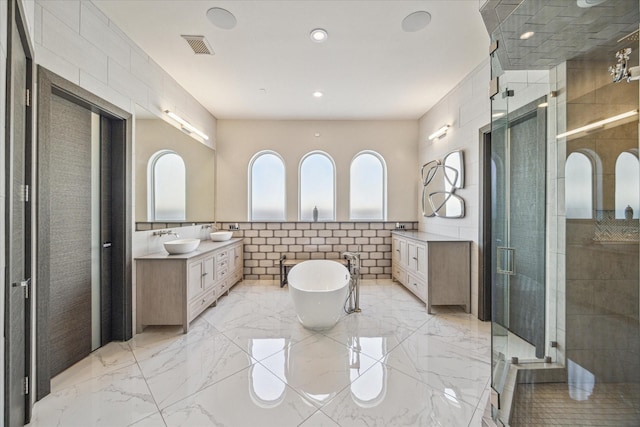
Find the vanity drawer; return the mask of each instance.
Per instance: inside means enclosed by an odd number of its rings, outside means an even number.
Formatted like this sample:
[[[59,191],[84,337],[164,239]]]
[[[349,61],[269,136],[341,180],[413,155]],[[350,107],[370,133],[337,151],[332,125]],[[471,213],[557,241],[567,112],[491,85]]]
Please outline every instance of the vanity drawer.
[[[427,302],[426,301],[427,292],[426,281],[424,278],[419,278],[418,276],[411,274],[407,274],[407,282],[405,283],[406,287],[423,301]]]
[[[221,251],[216,254],[216,262],[220,262],[228,259],[228,250],[224,250],[222,251]]]
[[[228,267],[227,269],[226,266],[217,269],[217,276],[216,276],[218,281],[222,281],[226,279],[229,275],[229,272]]]
[[[399,282],[403,284],[407,284],[407,274],[405,270],[394,264],[393,269],[393,278]]]
[[[215,302],[215,288],[209,290],[203,294],[193,300],[189,304],[189,308],[188,317],[190,322],[209,306]]]
[[[225,259],[219,260],[217,261],[216,266],[216,270],[219,271],[223,270],[224,269],[228,269],[229,262],[226,258]]]

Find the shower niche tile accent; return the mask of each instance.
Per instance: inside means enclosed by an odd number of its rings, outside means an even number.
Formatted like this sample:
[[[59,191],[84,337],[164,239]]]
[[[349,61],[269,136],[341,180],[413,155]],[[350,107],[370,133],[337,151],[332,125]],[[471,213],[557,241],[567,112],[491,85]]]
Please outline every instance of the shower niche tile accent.
[[[615,210],[596,210],[596,214],[595,231],[593,240],[600,242],[638,242],[640,237],[639,219],[615,219]]]
[[[465,201],[459,195],[455,194],[456,190],[464,188],[464,158],[462,150],[457,150],[447,153],[442,160],[433,160],[423,165],[420,172],[423,187],[422,194],[422,209],[424,217],[461,218],[465,216]]]

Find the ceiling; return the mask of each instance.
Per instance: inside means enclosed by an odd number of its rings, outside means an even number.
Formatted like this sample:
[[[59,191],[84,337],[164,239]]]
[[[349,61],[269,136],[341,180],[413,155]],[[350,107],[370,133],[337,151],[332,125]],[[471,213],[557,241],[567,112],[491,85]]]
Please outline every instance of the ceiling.
[[[222,119],[340,119],[418,119],[488,56],[489,37],[478,9],[478,0],[369,1],[323,0],[272,1],[268,0],[205,1],[93,0],[96,5],[154,60],[216,117]],[[216,27],[207,18],[206,13],[212,6],[229,10],[238,19],[235,28],[227,30]],[[432,21],[421,31],[404,32],[401,27],[402,20],[414,11],[428,11]],[[195,55],[181,35],[205,35],[215,55]],[[329,35],[325,43],[312,42],[308,33],[317,26],[326,29]],[[323,98],[313,98],[313,91],[323,91]]]
[[[486,25],[492,32],[499,45],[497,52],[503,69],[548,69],[564,61],[572,59],[615,61],[615,52],[625,47],[637,47],[637,33],[635,38],[626,36],[638,31],[640,11],[637,1],[585,0],[568,1],[546,0],[490,0],[481,12]],[[534,36],[525,40],[520,37],[523,33],[533,31]]]

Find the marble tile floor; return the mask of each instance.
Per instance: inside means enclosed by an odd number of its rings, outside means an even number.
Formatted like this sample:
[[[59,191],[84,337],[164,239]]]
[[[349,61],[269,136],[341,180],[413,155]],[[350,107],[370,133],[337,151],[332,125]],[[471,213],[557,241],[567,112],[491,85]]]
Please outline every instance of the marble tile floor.
[[[35,404],[31,426],[110,426],[162,427],[185,426],[306,426],[481,426],[489,394],[490,371],[490,326],[456,308],[442,308],[437,314],[429,315],[421,302],[400,285],[389,280],[361,282],[361,313],[343,316],[335,327],[326,331],[309,331],[298,323],[286,289],[271,281],[246,281],[239,284],[193,322],[188,334],[181,334],[181,327],[149,327],[128,342],[109,344],[52,379],[52,393]]]

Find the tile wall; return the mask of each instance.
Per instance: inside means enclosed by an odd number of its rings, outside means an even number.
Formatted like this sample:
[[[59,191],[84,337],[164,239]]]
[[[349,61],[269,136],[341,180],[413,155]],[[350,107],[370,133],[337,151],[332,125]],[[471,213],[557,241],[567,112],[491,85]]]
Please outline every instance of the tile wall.
[[[24,2],[33,9],[30,15],[33,21],[32,36],[34,41],[35,55],[38,64],[96,95],[129,112],[134,112],[136,104],[173,125],[163,112],[167,108],[178,111],[209,135],[216,136],[216,119],[135,43],[112,21],[90,1],[63,1],[37,0]],[[215,149],[215,136],[205,143]]]
[[[289,259],[338,259],[343,251],[359,251],[361,255],[361,278],[366,279],[391,279],[391,231],[397,227],[395,222],[250,222],[238,223],[240,230],[234,231],[234,237],[244,237],[244,279],[279,280],[279,260],[282,253]],[[407,230],[417,230],[417,222],[403,222],[399,224]],[[236,223],[223,222],[216,224],[220,230],[227,230]]]

